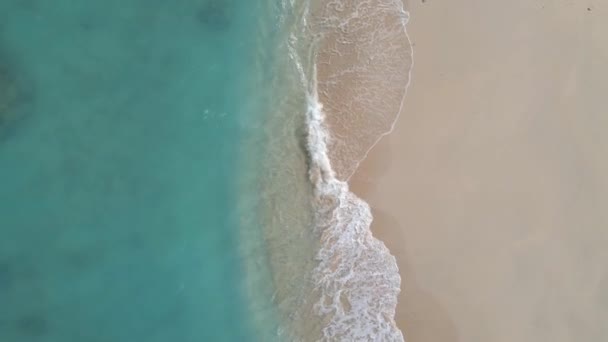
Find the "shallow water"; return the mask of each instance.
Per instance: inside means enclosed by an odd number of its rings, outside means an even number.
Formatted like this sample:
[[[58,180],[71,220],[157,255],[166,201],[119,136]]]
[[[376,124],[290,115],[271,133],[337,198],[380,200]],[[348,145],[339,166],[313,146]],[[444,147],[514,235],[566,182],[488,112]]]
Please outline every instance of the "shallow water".
[[[238,240],[239,220],[235,206],[238,172],[235,160],[243,132],[256,113],[243,105],[249,101],[246,86],[254,41],[249,39],[258,22],[265,20],[254,2],[216,1],[182,1],[172,2],[141,0],[87,1],[0,1],[0,70],[9,70],[0,82],[0,207],[0,341],[237,341],[255,340],[243,283],[244,274]]]
[[[369,227],[372,218],[367,204],[353,195],[344,181],[377,140],[392,127],[409,80],[411,50],[404,30],[407,14],[397,0],[374,0],[361,7],[351,0],[329,2],[273,0],[242,2],[222,0],[185,0],[169,3],[153,0],[54,2],[6,0],[0,3],[0,72],[0,110],[0,326],[0,341],[213,341],[403,340],[393,318],[400,281],[395,261],[383,244],[372,237]],[[368,31],[366,18],[375,20],[377,31],[361,36],[357,31]],[[352,47],[363,52],[363,60],[351,59]],[[375,105],[383,91],[391,94],[382,106]],[[345,104],[355,99],[363,101],[356,111]],[[375,72],[390,66],[389,79]]]

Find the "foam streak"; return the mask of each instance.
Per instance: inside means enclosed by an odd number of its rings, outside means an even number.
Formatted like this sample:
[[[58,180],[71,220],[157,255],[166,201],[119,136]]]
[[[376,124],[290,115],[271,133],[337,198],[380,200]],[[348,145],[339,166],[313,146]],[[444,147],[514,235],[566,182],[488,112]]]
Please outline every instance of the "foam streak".
[[[319,298],[313,309],[323,319],[322,341],[404,341],[403,336],[394,319],[401,280],[396,261],[384,244],[373,236],[371,230],[372,217],[369,205],[351,192],[345,179],[332,168],[332,142],[323,106],[319,97],[317,74],[317,64],[313,63],[312,70],[305,70],[295,49],[291,49],[291,58],[295,63],[302,82],[307,90],[307,102],[306,124],[307,128],[306,147],[309,159],[309,178],[314,188],[315,228],[320,237],[320,247],[316,255],[318,264],[313,273],[315,297]],[[386,0],[382,10],[393,14],[409,46],[409,38],[404,30],[409,16],[399,1]],[[388,128],[381,131],[372,139],[373,145],[368,147],[358,159],[350,160],[355,168],[382,136],[388,134],[393,128],[399,113],[393,113],[394,119],[388,123]],[[409,82],[411,68],[407,72],[407,81],[401,94],[395,94],[401,108]],[[364,6],[357,6],[355,18],[364,17]],[[344,8],[336,7],[339,2],[332,2],[335,11],[341,12]],[[331,97],[323,93],[325,99]],[[411,60],[411,49],[408,56]]]

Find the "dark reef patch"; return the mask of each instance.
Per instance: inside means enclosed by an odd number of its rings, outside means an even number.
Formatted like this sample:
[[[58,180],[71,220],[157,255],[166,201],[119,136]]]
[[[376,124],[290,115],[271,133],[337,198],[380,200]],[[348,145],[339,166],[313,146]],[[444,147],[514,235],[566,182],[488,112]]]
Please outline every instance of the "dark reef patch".
[[[23,79],[16,70],[18,70],[17,64],[8,62],[9,61],[4,54],[0,53],[0,141],[8,135],[14,128],[17,122],[23,119],[24,114],[21,105],[31,101],[31,95],[25,89]]]
[[[230,14],[232,1],[224,0],[209,0],[203,2],[201,9],[198,12],[196,16],[197,20],[207,28],[219,31],[228,29],[231,24],[231,19]]]
[[[47,334],[49,329],[49,325],[48,318],[44,315],[40,313],[32,313],[19,317],[16,322],[16,328],[21,334],[26,335],[32,337],[39,337]]]
[[[0,129],[14,120],[14,113],[12,109],[17,101],[18,95],[18,90],[17,81],[8,68],[0,61]]]

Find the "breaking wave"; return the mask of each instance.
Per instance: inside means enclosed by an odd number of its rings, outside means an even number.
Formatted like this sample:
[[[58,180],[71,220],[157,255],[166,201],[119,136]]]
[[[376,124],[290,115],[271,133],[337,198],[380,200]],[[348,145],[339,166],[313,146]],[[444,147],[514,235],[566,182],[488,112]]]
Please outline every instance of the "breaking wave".
[[[247,181],[248,193],[257,194],[247,202],[259,218],[263,238],[258,240],[254,230],[244,230],[243,240],[250,245],[245,253],[252,285],[251,295],[255,317],[264,317],[271,309],[259,299],[259,289],[267,285],[263,280],[270,278],[274,286],[268,295],[280,321],[275,337],[283,341],[404,341],[394,318],[401,281],[395,259],[383,243],[372,236],[371,228],[372,214],[368,204],[349,191],[348,180],[378,140],[391,131],[400,111],[409,82],[412,63],[411,45],[404,28],[409,18],[401,0],[281,0],[275,29],[264,27],[263,34],[276,34],[276,50],[262,50],[255,64],[259,68],[270,66],[270,71],[255,84],[256,94],[264,94],[262,103],[268,108],[267,118],[256,126],[249,148],[263,148],[264,158],[249,158],[258,172]],[[268,265],[268,272],[260,272],[260,265]],[[259,156],[257,150],[247,156]],[[245,222],[244,227],[254,226]]]
[[[314,229],[320,240],[316,258],[318,263],[312,273],[315,303],[312,310],[322,318],[322,341],[403,341],[403,336],[394,319],[401,280],[396,261],[384,244],[373,236],[371,230],[372,214],[368,204],[349,191],[347,181],[361,161],[382,136],[390,132],[399,114],[409,81],[412,57],[411,45],[405,31],[408,15],[400,1],[386,0],[356,1],[329,1],[315,11],[313,3],[310,26],[316,34],[316,50],[311,75],[307,75],[298,55],[292,52],[292,56],[307,91],[306,144],[309,178],[313,186]],[[318,65],[323,65],[323,70],[319,70]]]
[[[328,157],[327,148],[328,133],[325,127],[322,107],[315,95],[311,93],[311,100],[307,116],[309,132],[308,139],[308,147],[310,155],[310,165],[309,174],[315,190],[315,225],[321,236],[320,249],[316,256],[319,263],[313,272],[313,280],[320,299],[315,305],[315,312],[324,317],[323,339],[329,341],[402,341],[403,337],[394,320],[397,297],[400,291],[400,278],[395,258],[390,253],[383,243],[373,237],[370,229],[372,217],[369,205],[349,191],[347,183],[336,178]]]

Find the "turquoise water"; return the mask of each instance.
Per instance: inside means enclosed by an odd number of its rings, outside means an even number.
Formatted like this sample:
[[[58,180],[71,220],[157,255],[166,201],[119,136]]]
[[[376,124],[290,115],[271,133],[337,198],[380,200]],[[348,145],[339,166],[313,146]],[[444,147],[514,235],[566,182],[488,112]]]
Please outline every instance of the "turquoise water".
[[[261,47],[251,36],[264,16],[256,1],[202,0],[161,1],[157,0],[58,1],[0,0],[0,341],[114,341],[255,341],[242,284],[244,275],[238,240],[239,220],[235,206],[237,191],[235,181],[244,170],[236,166],[243,131],[260,113],[251,110],[252,92],[246,86],[251,67],[251,51]]]

